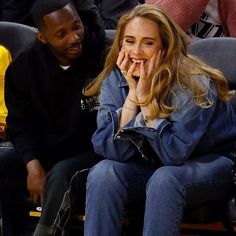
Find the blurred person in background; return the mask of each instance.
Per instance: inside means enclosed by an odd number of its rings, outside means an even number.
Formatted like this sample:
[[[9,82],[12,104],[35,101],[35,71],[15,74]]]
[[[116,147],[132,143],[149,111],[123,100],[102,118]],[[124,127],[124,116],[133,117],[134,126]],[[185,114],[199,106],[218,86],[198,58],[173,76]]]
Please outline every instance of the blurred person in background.
[[[236,0],[177,0],[179,1],[171,0],[146,0],[145,2],[149,4],[155,5],[163,10],[175,20],[178,25],[194,39],[206,38],[213,37],[236,37]]]

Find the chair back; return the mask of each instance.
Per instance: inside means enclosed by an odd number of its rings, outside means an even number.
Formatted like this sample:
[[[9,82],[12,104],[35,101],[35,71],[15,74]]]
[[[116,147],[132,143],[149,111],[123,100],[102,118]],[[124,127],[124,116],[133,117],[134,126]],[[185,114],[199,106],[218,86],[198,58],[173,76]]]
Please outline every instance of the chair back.
[[[117,30],[107,29],[106,28],[105,33],[106,38],[111,39],[109,40],[114,40],[115,35],[116,31]]]
[[[0,44],[1,44],[7,48],[10,52],[13,59],[30,43],[36,38],[36,35],[37,29],[33,27],[13,22],[1,21],[0,22]]]
[[[188,49],[188,53],[194,55],[198,57],[211,66],[222,71],[229,83],[230,89],[236,89],[236,38],[224,37],[217,38],[211,38],[198,40],[194,41],[190,44]],[[236,95],[230,101],[236,111]]]

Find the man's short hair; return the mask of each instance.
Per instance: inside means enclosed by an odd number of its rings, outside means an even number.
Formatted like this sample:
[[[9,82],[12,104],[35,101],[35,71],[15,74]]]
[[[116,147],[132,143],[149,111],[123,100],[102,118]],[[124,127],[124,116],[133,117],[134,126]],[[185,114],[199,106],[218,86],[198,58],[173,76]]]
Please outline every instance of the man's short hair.
[[[41,29],[45,26],[43,18],[46,15],[61,9],[67,5],[67,4],[71,4],[74,8],[74,5],[71,0],[36,0],[31,10],[31,14],[36,27],[39,29]]]

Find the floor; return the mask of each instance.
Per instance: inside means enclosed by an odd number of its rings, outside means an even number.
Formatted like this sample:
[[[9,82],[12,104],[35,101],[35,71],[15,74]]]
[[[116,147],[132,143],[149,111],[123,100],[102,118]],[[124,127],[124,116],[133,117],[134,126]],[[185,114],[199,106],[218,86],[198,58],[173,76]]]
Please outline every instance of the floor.
[[[182,225],[182,229],[181,236],[236,236],[236,233],[233,233],[227,232],[221,223],[215,223],[213,224],[198,224],[200,225],[193,224],[195,225],[188,224],[184,224]],[[134,226],[125,234],[123,235],[127,236],[141,236],[141,231],[138,225]]]
[[[226,232],[222,224],[220,223],[215,223],[213,224],[201,224],[197,225],[185,224],[182,225],[182,229],[181,236],[236,236],[236,233],[234,233]],[[140,224],[137,223],[126,227],[123,236],[141,236],[141,228]],[[70,235],[71,236],[83,236],[83,226],[82,224],[76,228],[73,229]],[[33,229],[34,225],[30,225],[32,226],[26,228],[28,229],[23,232],[18,232],[20,233],[16,235],[19,236],[32,236]],[[22,225],[21,223],[21,228],[18,224],[18,229],[22,229]]]
[[[231,233],[226,231],[222,224],[219,222],[220,223],[208,224],[195,225],[187,224],[183,224],[182,227],[182,232],[181,236],[221,236],[235,236],[236,234],[236,233]]]

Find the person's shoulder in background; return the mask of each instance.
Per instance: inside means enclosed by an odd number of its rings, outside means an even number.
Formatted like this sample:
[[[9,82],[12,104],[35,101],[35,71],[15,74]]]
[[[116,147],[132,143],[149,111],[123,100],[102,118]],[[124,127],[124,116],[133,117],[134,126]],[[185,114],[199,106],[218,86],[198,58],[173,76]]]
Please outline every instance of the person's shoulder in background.
[[[1,45],[0,46],[0,140],[5,140],[6,136],[5,130],[6,128],[6,123],[7,109],[5,105],[4,96],[4,82],[5,74],[6,70],[12,59],[11,58],[10,51],[5,47]]]

